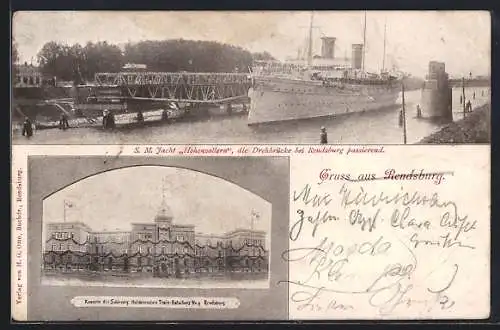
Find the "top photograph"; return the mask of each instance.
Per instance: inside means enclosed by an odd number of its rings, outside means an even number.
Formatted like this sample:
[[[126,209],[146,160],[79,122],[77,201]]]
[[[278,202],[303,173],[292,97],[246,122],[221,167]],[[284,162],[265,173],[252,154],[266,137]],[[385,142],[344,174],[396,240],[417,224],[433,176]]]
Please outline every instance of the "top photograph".
[[[11,136],[13,144],[261,144],[490,144],[491,68],[491,17],[488,11],[143,11],[19,11],[12,14],[11,63]]]

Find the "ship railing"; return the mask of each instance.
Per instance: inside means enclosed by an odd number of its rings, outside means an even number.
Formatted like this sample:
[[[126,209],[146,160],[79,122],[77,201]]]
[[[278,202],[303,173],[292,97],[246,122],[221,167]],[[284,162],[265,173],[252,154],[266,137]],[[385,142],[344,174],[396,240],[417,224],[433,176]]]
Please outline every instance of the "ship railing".
[[[333,78],[323,77],[319,77],[318,79],[323,81],[326,83],[343,83],[347,84],[366,85],[388,85],[393,83],[394,81],[390,79],[382,79],[354,78],[339,78],[335,77]]]

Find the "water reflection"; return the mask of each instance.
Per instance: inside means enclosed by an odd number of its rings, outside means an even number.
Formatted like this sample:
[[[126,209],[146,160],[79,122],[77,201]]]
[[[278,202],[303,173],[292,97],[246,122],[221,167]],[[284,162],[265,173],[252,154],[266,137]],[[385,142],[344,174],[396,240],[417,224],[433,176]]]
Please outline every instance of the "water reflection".
[[[245,116],[225,117],[214,117],[207,120],[195,122],[181,122],[168,125],[109,132],[94,128],[80,128],[63,131],[55,129],[37,131],[30,140],[18,135],[13,135],[13,143],[24,144],[206,144],[313,144],[319,143],[320,126],[326,126],[328,133],[328,140],[330,144],[403,144],[403,133],[399,123],[400,105],[389,109],[364,113],[354,113],[335,118],[307,120],[269,125],[257,128],[249,127]],[[421,90],[405,92],[405,97],[407,113],[407,143],[414,143],[442,128],[443,124],[416,118],[416,107],[421,101]],[[490,98],[488,88],[466,88],[466,101],[470,100],[473,108],[488,102]],[[455,121],[463,118],[463,106],[460,102],[461,88],[453,88],[453,115]],[[401,96],[397,103],[401,104]]]

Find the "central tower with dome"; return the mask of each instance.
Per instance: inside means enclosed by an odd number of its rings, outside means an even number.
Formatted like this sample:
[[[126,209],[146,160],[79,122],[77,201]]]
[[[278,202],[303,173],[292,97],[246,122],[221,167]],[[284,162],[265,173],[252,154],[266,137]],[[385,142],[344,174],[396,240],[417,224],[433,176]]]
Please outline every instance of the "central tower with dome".
[[[173,212],[169,206],[166,202],[165,191],[164,185],[163,184],[162,195],[162,201],[159,209],[157,214],[154,219],[154,223],[156,224],[157,228],[155,240],[159,241],[171,241],[176,238],[172,236],[172,230]]]

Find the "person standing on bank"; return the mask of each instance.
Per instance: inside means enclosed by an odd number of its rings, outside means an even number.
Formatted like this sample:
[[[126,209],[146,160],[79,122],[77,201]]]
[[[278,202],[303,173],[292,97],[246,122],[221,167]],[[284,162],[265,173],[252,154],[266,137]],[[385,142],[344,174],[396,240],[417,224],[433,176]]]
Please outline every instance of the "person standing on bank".
[[[467,111],[465,112],[472,112],[472,106],[470,100],[468,100],[466,104],[466,109]]]
[[[417,104],[417,118],[421,118],[422,117],[422,113],[421,110],[420,105]]]
[[[108,117],[107,124],[108,128],[114,129],[115,127],[115,117],[112,111],[110,111],[108,115]]]
[[[142,111],[139,110],[137,114],[136,120],[138,120],[136,121],[140,123],[144,122],[144,117]]]
[[[102,123],[103,128],[106,129],[108,125],[108,111],[106,108],[103,112],[103,116]]]
[[[64,130],[70,127],[69,126],[67,115],[64,113],[62,113],[61,116],[59,124],[59,129],[63,129]]]
[[[325,127],[321,127],[320,139],[320,143],[323,144],[327,144],[328,142],[326,129]]]
[[[33,129],[31,120],[27,117],[25,117],[25,122],[24,120],[23,126],[22,135],[28,137],[28,138],[32,136],[33,134]]]

